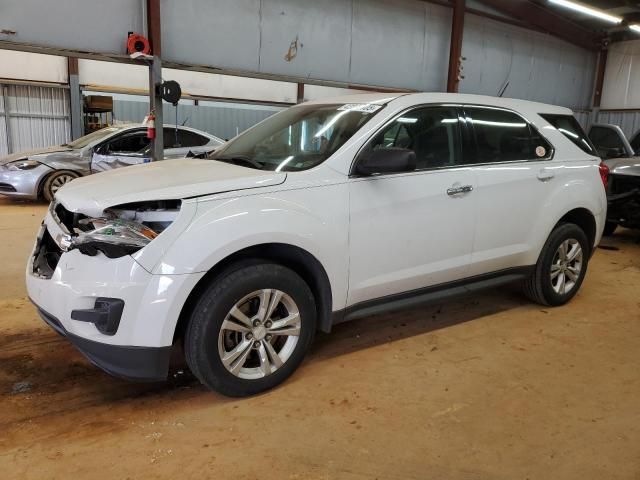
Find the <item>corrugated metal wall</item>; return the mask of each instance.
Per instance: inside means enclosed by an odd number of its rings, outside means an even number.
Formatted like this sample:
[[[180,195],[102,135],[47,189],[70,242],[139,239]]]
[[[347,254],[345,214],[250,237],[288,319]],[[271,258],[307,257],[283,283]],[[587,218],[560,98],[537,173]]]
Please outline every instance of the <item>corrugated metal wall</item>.
[[[71,137],[70,129],[69,94],[68,89],[52,87],[9,85],[0,85],[4,97],[2,121],[0,119],[0,152],[10,153],[54,145],[58,145],[69,141]]]
[[[203,101],[199,101],[199,105],[194,105],[192,101],[183,101],[178,106],[178,116],[177,123],[182,124],[205,131],[224,139],[228,139],[243,131],[282,109],[278,107]],[[114,119],[118,121],[135,122],[141,122],[148,111],[149,105],[143,96],[140,101],[114,99]],[[176,124],[176,108],[169,104],[164,104],[163,109],[165,124]]]

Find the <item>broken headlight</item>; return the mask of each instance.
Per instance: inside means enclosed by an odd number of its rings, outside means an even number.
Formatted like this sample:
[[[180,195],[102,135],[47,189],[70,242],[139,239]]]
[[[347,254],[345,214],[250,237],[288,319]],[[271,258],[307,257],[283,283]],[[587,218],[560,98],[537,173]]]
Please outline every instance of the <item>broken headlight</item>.
[[[6,169],[14,171],[26,170],[30,170],[35,168],[42,164],[34,160],[30,160],[25,158],[25,159],[14,161],[7,164],[5,166]]]
[[[80,221],[80,226],[88,229],[79,234],[72,244],[83,253],[94,256],[99,250],[110,258],[116,258],[136,252],[152,241],[159,234],[143,224],[130,220],[115,218],[88,218]]]
[[[134,253],[143,248],[173,223],[180,210],[180,200],[166,200],[164,201],[153,201],[139,202],[115,206],[104,211],[105,216],[98,218],[88,218],[83,215],[68,213],[61,205],[54,208],[57,220],[69,230],[69,234],[59,239],[58,243],[63,251],[78,249],[81,253],[93,256],[100,252],[111,258],[117,258]]]

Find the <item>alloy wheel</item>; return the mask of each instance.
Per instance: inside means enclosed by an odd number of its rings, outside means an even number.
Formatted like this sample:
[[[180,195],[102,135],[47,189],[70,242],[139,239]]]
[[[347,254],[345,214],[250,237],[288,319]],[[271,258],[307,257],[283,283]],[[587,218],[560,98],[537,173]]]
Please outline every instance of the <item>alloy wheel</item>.
[[[551,284],[555,292],[561,295],[565,295],[575,287],[580,277],[583,266],[583,252],[579,242],[575,239],[570,238],[562,242],[554,255],[550,271]]]
[[[299,340],[301,325],[301,319],[298,307],[291,297],[282,291],[274,289],[261,289],[247,295],[234,304],[222,324],[218,338],[218,351],[220,359],[227,370],[237,377],[245,379],[254,379],[266,377],[281,368],[292,354]]]

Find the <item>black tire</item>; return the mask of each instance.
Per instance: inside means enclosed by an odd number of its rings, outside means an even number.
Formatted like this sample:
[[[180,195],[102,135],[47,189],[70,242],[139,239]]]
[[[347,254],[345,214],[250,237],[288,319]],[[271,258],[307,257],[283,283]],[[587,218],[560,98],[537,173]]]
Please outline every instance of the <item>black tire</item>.
[[[604,228],[603,235],[605,236],[609,236],[613,235],[616,230],[618,226],[618,224],[616,223],[607,221]]]
[[[302,278],[290,269],[278,264],[257,260],[241,263],[228,269],[213,279],[210,284],[203,292],[193,309],[185,334],[184,342],[185,358],[193,374],[207,387],[226,396],[239,397],[252,395],[275,387],[291,375],[301,363],[313,339],[316,328],[316,309],[314,297],[309,287]],[[229,371],[222,362],[218,349],[219,336],[224,320],[235,304],[251,293],[263,289],[277,289],[289,296],[296,303],[300,316],[300,330],[297,342],[285,363],[263,378],[250,379],[240,378]]]
[[[524,283],[524,292],[528,298],[537,303],[547,306],[559,306],[568,302],[578,291],[586,275],[591,249],[586,235],[582,229],[573,223],[564,223],[559,225],[553,230],[543,248],[534,271]],[[556,253],[563,242],[570,239],[578,241],[582,250],[582,264],[580,272],[574,286],[567,292],[563,294],[559,293],[554,290],[551,278],[551,269]]]
[[[80,176],[77,173],[66,170],[59,170],[52,173],[47,177],[43,185],[42,194],[47,201],[49,202],[53,201],[56,191],[63,185]]]

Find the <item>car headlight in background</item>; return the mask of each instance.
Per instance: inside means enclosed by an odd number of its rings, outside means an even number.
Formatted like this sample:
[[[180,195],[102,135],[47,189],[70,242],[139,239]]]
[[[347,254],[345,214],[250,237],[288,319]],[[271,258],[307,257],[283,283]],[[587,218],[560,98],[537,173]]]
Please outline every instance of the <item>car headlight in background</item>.
[[[35,168],[42,164],[34,160],[24,159],[20,160],[14,161],[7,164],[4,166],[9,170],[15,171],[24,170],[30,170]]]

